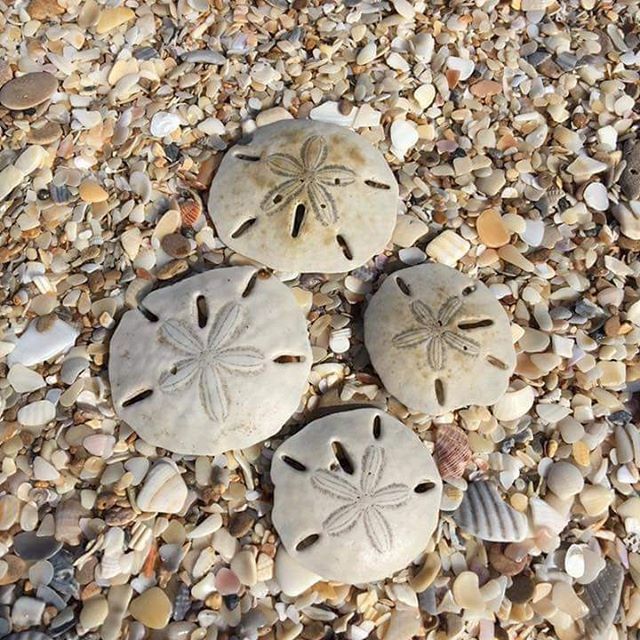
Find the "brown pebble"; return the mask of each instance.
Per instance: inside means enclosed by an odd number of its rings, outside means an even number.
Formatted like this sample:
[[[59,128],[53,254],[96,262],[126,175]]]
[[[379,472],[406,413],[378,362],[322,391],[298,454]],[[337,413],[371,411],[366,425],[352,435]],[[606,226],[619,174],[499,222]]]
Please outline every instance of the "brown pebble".
[[[241,511],[233,514],[230,519],[228,527],[229,533],[234,537],[239,538],[247,534],[251,529],[255,521],[254,515],[249,511]]]
[[[46,101],[54,94],[58,87],[58,83],[55,77],[51,74],[47,72],[32,72],[13,79],[6,83],[0,90],[0,104],[9,109],[14,110],[23,110],[32,108]]]
[[[62,129],[59,124],[52,122],[46,122],[43,126],[33,127],[27,132],[27,141],[33,144],[46,145],[56,141],[62,136]]]
[[[502,575],[509,576],[514,576],[522,572],[529,562],[529,556],[525,556],[521,561],[517,562],[508,557],[504,553],[504,545],[498,544],[491,544],[489,548],[489,562],[492,568]]]
[[[134,619],[151,629],[162,629],[166,627],[169,622],[172,609],[171,602],[165,593],[158,587],[151,587],[137,597],[130,603],[129,612]]]
[[[168,263],[162,267],[157,271],[156,275],[159,280],[168,280],[188,270],[188,263],[184,260],[175,260],[169,263]]]
[[[15,583],[22,577],[23,577],[26,571],[26,562],[20,558],[14,555],[6,555],[1,559],[6,562],[8,566],[6,573],[0,578],[0,586],[3,586]]]
[[[490,80],[481,80],[470,87],[471,93],[477,97],[481,97],[481,98],[494,96],[502,92],[502,85],[498,82]]]
[[[57,0],[31,0],[27,9],[27,12],[32,19],[36,20],[45,21],[50,19],[55,16],[61,15],[65,13],[65,9],[58,4]]]
[[[522,575],[513,576],[513,583],[506,591],[506,596],[514,603],[519,604],[523,604],[530,601],[534,592],[534,584],[530,577]]]
[[[170,256],[177,259],[184,258],[191,254],[192,252],[191,244],[188,239],[178,233],[171,233],[164,236],[161,241],[161,248]]]

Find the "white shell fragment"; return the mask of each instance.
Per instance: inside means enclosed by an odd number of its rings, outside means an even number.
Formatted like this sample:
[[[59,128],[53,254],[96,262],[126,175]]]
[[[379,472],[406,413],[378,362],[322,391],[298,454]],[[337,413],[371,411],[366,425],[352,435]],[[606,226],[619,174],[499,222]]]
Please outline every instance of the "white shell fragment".
[[[37,322],[32,322],[16,343],[15,349],[8,356],[6,361],[10,364],[19,363],[29,367],[36,365],[65,352],[73,346],[80,332],[76,328],[55,317],[53,322],[43,330],[38,327]]]
[[[149,443],[178,453],[208,455],[252,445],[277,432],[295,410],[304,391],[311,362],[311,355],[304,318],[290,290],[274,277],[265,276],[249,266],[209,271],[145,296],[141,307],[124,315],[112,339],[109,371],[114,405],[118,414]]]
[[[179,472],[178,468],[171,460],[163,459],[156,463],[154,467],[150,470],[137,497],[137,505],[141,510],[150,512],[177,513],[181,510],[186,500],[188,492],[186,485]]]
[[[425,548],[437,524],[442,484],[436,465],[427,449],[413,432],[391,416],[375,409],[357,409],[327,416],[313,422],[281,445],[275,453],[271,473],[275,487],[274,496],[273,521],[287,551],[296,562],[325,579],[349,583],[362,583],[385,578],[405,566]]]
[[[390,240],[395,224],[398,199],[398,185],[383,156],[365,139],[343,127],[312,121],[283,121],[256,130],[250,142],[236,146],[224,157],[212,184],[209,199],[209,213],[222,240],[234,250],[275,269],[296,272],[346,272],[361,265],[383,249]]]
[[[528,531],[528,524],[526,516],[514,509],[506,503],[493,484],[487,481],[477,481],[470,484],[461,503],[453,517],[456,524],[469,533],[483,540],[498,542],[515,542],[523,540],[526,536]]]
[[[373,365],[389,392],[411,409],[421,411],[429,415],[439,415],[470,404],[488,405],[494,403],[504,394],[515,365],[515,355],[508,318],[498,301],[483,283],[473,281],[460,272],[442,265],[426,264],[399,271],[388,277],[370,302],[365,314],[365,343]]]

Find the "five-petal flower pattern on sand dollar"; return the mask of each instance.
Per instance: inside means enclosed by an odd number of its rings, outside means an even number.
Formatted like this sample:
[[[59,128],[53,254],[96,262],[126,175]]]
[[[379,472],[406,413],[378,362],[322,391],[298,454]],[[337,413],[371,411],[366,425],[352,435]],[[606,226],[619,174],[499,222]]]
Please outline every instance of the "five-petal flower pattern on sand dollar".
[[[297,198],[304,198],[318,221],[325,226],[335,223],[339,219],[336,203],[330,189],[350,185],[355,181],[356,175],[354,171],[344,166],[335,164],[325,164],[328,153],[327,143],[323,137],[314,135],[306,139],[302,145],[299,159],[290,154],[276,153],[267,156],[267,163],[272,173],[287,178],[267,193],[260,206],[269,216]]]
[[[229,402],[226,377],[230,375],[250,375],[260,373],[264,367],[264,356],[258,349],[248,346],[235,344],[246,328],[245,311],[241,305],[232,302],[224,305],[213,318],[206,342],[202,340],[184,321],[170,320],[163,323],[159,330],[160,338],[185,357],[174,362],[170,370],[161,374],[159,382],[161,390],[169,393],[185,388],[192,383],[196,383],[201,405],[212,420],[218,422],[227,418]]]
[[[452,323],[462,306],[462,301],[454,296],[447,299],[436,314],[423,302],[419,300],[413,301],[410,306],[411,312],[415,320],[421,326],[406,330],[393,336],[392,342],[396,347],[407,348],[425,344],[427,362],[432,369],[440,370],[446,365],[446,352],[448,347],[470,356],[478,355],[481,346],[476,342],[460,333]]]
[[[359,486],[346,479],[343,474],[322,469],[315,471],[312,477],[312,486],[325,494],[345,503],[329,515],[323,523],[323,527],[330,536],[338,536],[354,528],[362,519],[368,540],[379,553],[390,551],[393,541],[391,528],[384,514],[384,510],[405,505],[409,499],[410,489],[406,484],[394,483],[379,487],[384,469],[384,448],[370,444],[363,453]]]

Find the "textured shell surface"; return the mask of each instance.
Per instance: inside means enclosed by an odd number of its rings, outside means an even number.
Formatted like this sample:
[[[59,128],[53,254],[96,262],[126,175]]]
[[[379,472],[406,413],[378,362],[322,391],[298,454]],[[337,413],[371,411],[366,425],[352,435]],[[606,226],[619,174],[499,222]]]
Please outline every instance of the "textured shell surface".
[[[461,504],[453,516],[454,522],[463,529],[483,540],[498,542],[517,542],[523,540],[528,532],[528,522],[526,516],[512,508],[504,500],[493,483],[481,480],[470,483]]]
[[[619,564],[609,561],[595,579],[584,587],[583,599],[589,610],[589,614],[584,621],[587,637],[591,640],[603,640],[607,637],[619,606],[624,578],[624,570]]]
[[[60,503],[57,508],[55,514],[55,539],[72,546],[76,546],[80,544],[82,532],[80,526],[80,519],[87,516],[87,512],[78,500],[71,499]]]
[[[137,497],[138,507],[144,511],[170,513],[176,513],[181,510],[187,498],[188,490],[175,464],[168,459],[159,461],[149,472]]]
[[[453,425],[449,426],[442,426],[437,429],[434,452],[438,468],[443,479],[461,477],[467,465],[472,460],[472,454],[466,433],[459,427]]]
[[[507,389],[516,361],[509,318],[494,294],[485,285],[450,267],[439,264],[423,264],[396,271],[388,277],[369,301],[364,318],[364,341],[373,366],[388,391],[409,408],[431,416],[442,415],[459,408],[473,404],[486,406],[496,403]]]
[[[396,220],[399,190],[396,180],[383,155],[363,137],[345,127],[311,120],[290,120],[258,128],[246,144],[238,144],[226,154],[211,184],[208,210],[221,239],[235,251],[279,271],[336,273],[349,271],[362,265],[374,255],[382,252],[392,235]]]

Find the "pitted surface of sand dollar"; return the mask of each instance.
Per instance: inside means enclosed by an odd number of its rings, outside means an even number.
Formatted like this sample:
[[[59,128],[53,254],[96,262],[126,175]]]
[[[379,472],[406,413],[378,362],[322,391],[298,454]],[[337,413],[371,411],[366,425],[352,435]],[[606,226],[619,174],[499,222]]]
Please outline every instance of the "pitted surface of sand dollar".
[[[345,272],[359,266],[384,249],[391,237],[395,225],[398,195],[397,183],[383,156],[364,138],[346,128],[308,120],[279,122],[256,130],[250,142],[237,145],[226,154],[212,184],[209,199],[209,213],[221,238],[232,249],[274,269],[301,272]]]
[[[317,419],[281,445],[274,454],[271,473],[275,487],[273,521],[287,551],[295,561],[326,579],[355,584],[383,579],[406,566],[425,549],[438,521],[442,484],[436,465],[424,443],[407,427],[391,416],[377,409],[355,409]]]
[[[297,408],[311,366],[311,354],[304,317],[289,289],[274,277],[268,277],[250,267],[233,267],[203,273],[147,295],[139,308],[124,315],[111,341],[109,372],[114,405],[118,415],[150,443],[178,453],[210,455],[229,450],[247,447],[276,433]]]
[[[398,271],[389,276],[371,300],[365,314],[365,344],[374,367],[386,388],[410,409],[432,415],[439,415],[470,404],[489,405],[497,401],[507,389],[510,376],[515,368],[515,355],[509,321],[505,311],[486,286],[449,267],[435,264],[426,264]]]

